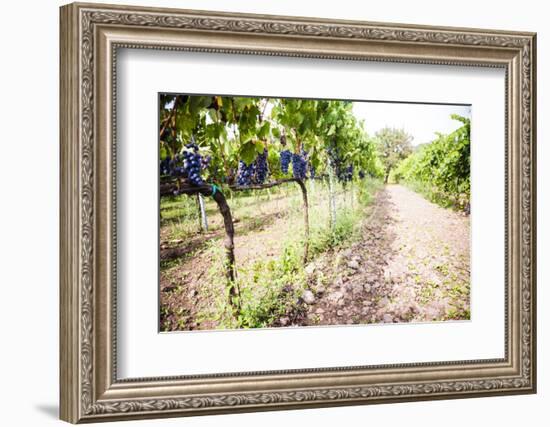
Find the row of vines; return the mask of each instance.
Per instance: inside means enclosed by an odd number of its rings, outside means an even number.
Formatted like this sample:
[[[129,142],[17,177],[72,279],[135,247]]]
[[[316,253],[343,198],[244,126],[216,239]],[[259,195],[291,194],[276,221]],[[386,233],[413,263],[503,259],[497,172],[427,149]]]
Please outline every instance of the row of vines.
[[[198,197],[203,227],[208,227],[204,210],[204,198],[213,197],[224,220],[225,238],[225,266],[228,300],[236,319],[243,313],[243,298],[236,279],[234,244],[234,220],[226,195],[241,192],[252,192],[280,186],[297,185],[302,194],[303,216],[303,266],[308,262],[309,254],[308,187],[307,182],[319,181],[325,184],[330,194],[329,208],[332,226],[336,223],[335,192],[336,185],[345,188],[366,177],[383,177],[386,172],[374,140],[368,137],[361,122],[353,115],[351,102],[344,101],[174,95],[167,94],[159,98],[160,188],[162,197],[185,195]]]
[[[468,212],[470,208],[470,119],[457,115],[451,115],[453,119],[463,123],[460,127],[450,134],[438,134],[436,139],[430,143],[418,146],[412,153],[398,163],[392,173],[393,180],[397,182],[404,182],[415,190],[423,194],[429,199],[441,205],[458,209]]]
[[[244,186],[251,184],[262,184],[268,176],[273,180],[287,177],[289,160],[291,164],[294,178],[303,179],[307,175],[326,174],[331,166],[338,179],[343,180],[352,176],[354,170],[375,175],[382,174],[382,164],[377,156],[373,140],[368,138],[361,124],[352,113],[352,103],[344,101],[256,98],[210,96],[160,95],[160,144],[161,176],[178,174],[186,178],[190,184],[200,185],[204,182]],[[198,169],[184,169],[183,161],[191,159],[190,154],[199,155],[203,162]],[[198,171],[201,176],[197,179]]]

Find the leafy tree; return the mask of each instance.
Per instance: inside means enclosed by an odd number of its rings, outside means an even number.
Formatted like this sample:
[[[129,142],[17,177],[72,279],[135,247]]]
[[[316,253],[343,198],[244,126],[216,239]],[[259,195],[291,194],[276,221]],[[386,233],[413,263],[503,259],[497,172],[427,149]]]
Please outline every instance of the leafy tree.
[[[398,164],[401,161],[410,155],[413,151],[411,143],[413,138],[402,129],[400,129],[385,127],[376,133],[375,139],[384,167],[384,182],[387,183],[390,173]]]

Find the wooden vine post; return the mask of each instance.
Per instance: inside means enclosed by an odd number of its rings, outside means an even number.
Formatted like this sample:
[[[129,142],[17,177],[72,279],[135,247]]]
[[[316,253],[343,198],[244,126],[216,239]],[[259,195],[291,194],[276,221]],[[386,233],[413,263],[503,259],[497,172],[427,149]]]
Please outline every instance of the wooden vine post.
[[[331,230],[334,231],[336,226],[336,206],[334,186],[334,173],[332,163],[330,163],[328,169],[328,174],[329,200],[330,218],[330,222]]]
[[[308,259],[309,245],[309,210],[307,190],[303,180],[299,179],[296,179],[297,184],[300,186],[302,192],[304,217],[304,250],[303,259],[304,265],[306,264]]]
[[[220,212],[223,218],[226,237],[224,243],[226,255],[225,270],[229,294],[229,303],[232,308],[234,317],[238,317],[241,309],[240,294],[238,287],[235,281],[236,276],[235,269],[234,240],[234,226],[231,211],[224,194],[216,185],[205,184],[200,186],[193,186],[181,181],[175,180],[161,184],[160,195],[171,195],[175,193],[185,194],[190,196],[195,195],[201,195],[205,197],[212,197],[217,204]]]
[[[198,203],[199,207],[200,217],[200,224],[201,230],[207,232],[208,230],[208,221],[206,213],[205,204],[203,196],[199,193],[197,196]]]

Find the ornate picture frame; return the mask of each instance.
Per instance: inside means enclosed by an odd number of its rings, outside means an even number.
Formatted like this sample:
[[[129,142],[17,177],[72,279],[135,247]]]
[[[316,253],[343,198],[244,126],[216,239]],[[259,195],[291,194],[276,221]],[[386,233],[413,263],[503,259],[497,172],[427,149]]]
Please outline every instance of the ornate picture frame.
[[[361,22],[75,3],[61,7],[60,136],[61,140],[60,263],[60,418],[72,423],[346,405],[530,393],[536,392],[536,101],[536,35],[532,33]],[[387,62],[500,67],[506,71],[506,140],[505,285],[505,357],[500,359],[294,370],[196,376],[125,379],[117,379],[116,290],[116,150],[116,77],[115,68],[118,48],[185,51]]]

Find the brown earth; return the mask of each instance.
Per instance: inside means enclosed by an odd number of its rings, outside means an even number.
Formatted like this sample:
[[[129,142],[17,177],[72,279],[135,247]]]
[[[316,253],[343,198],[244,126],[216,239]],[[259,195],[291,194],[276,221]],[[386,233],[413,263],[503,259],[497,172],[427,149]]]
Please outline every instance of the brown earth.
[[[461,320],[469,319],[470,281],[470,231],[469,216],[442,208],[429,202],[419,195],[399,185],[389,185],[377,193],[374,203],[367,209],[361,228],[361,237],[354,242],[320,256],[306,266],[309,288],[296,303],[300,315],[283,317],[272,326],[296,326]],[[161,230],[161,259],[175,264],[161,272],[161,330],[214,329],[218,324],[208,315],[216,295],[224,291],[203,285],[212,267],[212,246],[222,248],[221,219],[211,216],[212,232],[195,235],[185,241],[169,242]],[[252,205],[254,210],[251,215],[235,219],[235,257],[241,265],[260,259],[268,259],[279,255],[283,244],[281,232],[301,221],[302,211],[299,203],[291,203],[289,197],[276,197]],[[328,202],[321,198],[311,203],[324,205]]]
[[[329,254],[307,267],[311,285],[304,297],[309,303],[306,325],[320,325],[461,320],[469,320],[470,280],[470,230],[469,217],[438,206],[429,202],[417,194],[399,185],[389,185],[379,192],[369,218],[364,222],[362,239],[349,247]],[[319,277],[329,278],[323,281]]]
[[[160,282],[161,330],[215,329],[217,325],[211,315],[215,310],[215,296],[223,295],[224,287],[213,289],[205,278],[211,273],[213,253],[210,249],[214,246],[222,250],[224,236],[221,216],[213,212],[209,217],[209,232],[198,233],[185,239],[170,241],[167,227],[161,230],[161,247],[160,256],[161,262],[173,262],[173,267],[161,269]],[[239,266],[245,266],[259,259],[267,260],[278,257],[285,242],[283,233],[290,229],[302,228],[303,215],[301,195],[297,187],[290,183],[278,193],[267,199],[250,200],[250,206],[242,207],[234,210],[234,224],[235,228],[234,245],[235,258]],[[329,205],[324,193],[320,190],[318,198],[310,196],[310,210],[322,204]],[[251,215],[242,216],[238,213],[247,210],[251,205],[254,209]],[[345,204],[344,197],[341,193],[337,198],[337,205]],[[218,271],[219,276],[223,277],[222,273]]]

